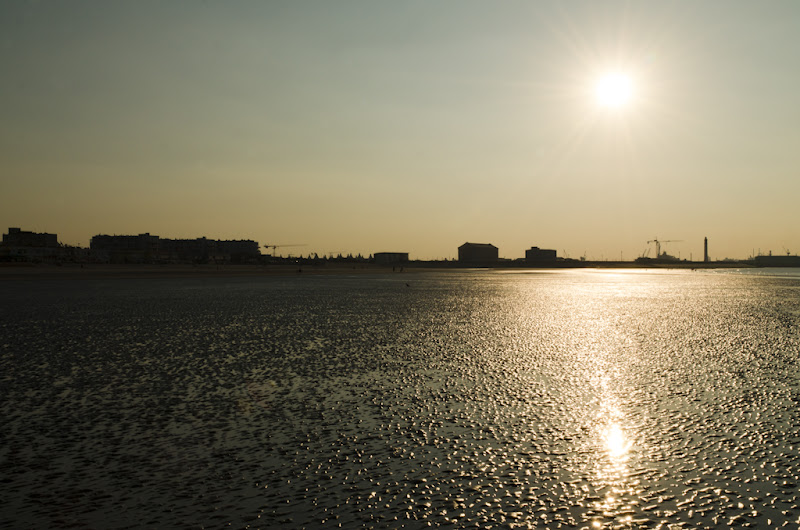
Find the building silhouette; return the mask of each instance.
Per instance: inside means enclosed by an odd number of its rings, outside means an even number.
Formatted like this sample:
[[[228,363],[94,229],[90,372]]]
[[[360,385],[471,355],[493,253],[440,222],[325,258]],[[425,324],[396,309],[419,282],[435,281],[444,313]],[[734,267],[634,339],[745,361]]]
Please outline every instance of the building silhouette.
[[[373,255],[374,263],[380,265],[393,265],[404,264],[409,261],[409,253],[405,252],[378,252]]]
[[[12,261],[49,261],[54,260],[59,256],[60,247],[57,238],[57,234],[43,233],[37,233],[29,231],[24,231],[17,227],[10,227],[7,234],[3,234],[2,243],[0,246],[0,256],[3,260]]]
[[[556,261],[557,257],[557,251],[549,249],[541,249],[538,247],[531,247],[530,249],[525,251],[525,260],[529,262],[541,262]]]
[[[244,262],[254,260],[261,256],[258,243],[251,240],[214,240],[203,237],[194,239],[169,239],[145,233],[136,235],[96,235],[91,239],[90,247],[102,260],[114,263],[150,263],[155,262],[164,263],[221,261]]]
[[[141,263],[153,261],[159,257],[159,237],[146,233],[137,235],[95,235],[90,242],[90,249],[103,260],[118,263]]]
[[[23,231],[19,228],[12,227],[8,229],[8,233],[3,235],[3,244],[7,246],[46,248],[54,248],[58,247],[57,234],[42,233],[38,233],[27,231]]]
[[[800,267],[800,256],[794,255],[773,255],[761,255],[754,257],[753,261],[756,266],[765,267]]]
[[[498,261],[498,248],[491,244],[473,243],[466,242],[458,248],[458,261],[461,262],[473,263],[480,262],[494,262]]]

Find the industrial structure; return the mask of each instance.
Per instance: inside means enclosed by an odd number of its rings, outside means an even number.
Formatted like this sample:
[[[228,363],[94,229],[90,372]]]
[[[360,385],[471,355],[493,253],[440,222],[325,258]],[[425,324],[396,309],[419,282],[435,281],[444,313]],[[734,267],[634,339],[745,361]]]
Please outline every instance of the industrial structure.
[[[662,240],[655,239],[647,241],[648,244],[653,243],[655,244],[656,254],[654,259],[658,260],[667,261],[677,261],[679,259],[666,253],[666,251],[662,252],[661,245],[665,243],[677,242],[681,242],[683,240]]]
[[[272,257],[275,257],[278,248],[289,247],[297,247],[306,246],[306,244],[282,244],[278,245],[272,244],[267,244],[262,246],[267,249],[272,249]]]
[[[753,262],[756,266],[763,267],[800,267],[800,256],[794,255],[772,255],[771,253],[768,255],[761,255],[753,257]]]
[[[458,262],[475,263],[481,263],[494,262],[498,261],[498,248],[491,244],[475,243],[466,242],[458,248]]]
[[[541,249],[538,247],[532,247],[525,251],[525,260],[528,262],[535,262],[539,263],[544,262],[552,262],[557,260],[557,251],[549,249]]]

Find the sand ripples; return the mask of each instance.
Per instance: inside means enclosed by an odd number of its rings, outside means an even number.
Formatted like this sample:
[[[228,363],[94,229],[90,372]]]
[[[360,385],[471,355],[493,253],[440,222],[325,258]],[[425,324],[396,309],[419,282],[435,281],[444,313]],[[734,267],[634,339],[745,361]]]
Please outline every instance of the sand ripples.
[[[53,281],[32,290],[29,284],[13,284],[0,329],[3,427],[2,466],[3,522],[16,527],[110,528],[193,527],[311,528],[329,524],[352,528],[419,528],[425,526],[532,528],[779,527],[800,524],[800,429],[797,361],[800,351],[795,280],[682,273],[601,275],[567,271],[553,275],[433,274],[386,276],[179,280]]]

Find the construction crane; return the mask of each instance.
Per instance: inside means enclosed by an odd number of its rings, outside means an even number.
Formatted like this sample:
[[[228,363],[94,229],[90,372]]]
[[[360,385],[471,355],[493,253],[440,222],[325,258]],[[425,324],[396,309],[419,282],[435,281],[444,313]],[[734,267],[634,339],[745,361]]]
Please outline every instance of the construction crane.
[[[308,246],[305,244],[293,244],[271,245],[267,245],[269,244],[263,246],[268,249],[272,248],[273,256],[275,253],[277,248],[287,247],[291,247]]]
[[[656,253],[656,258],[660,258],[662,257],[661,246],[662,243],[680,242],[684,240],[669,240],[659,241],[658,239],[655,239],[647,241],[648,244],[653,243],[655,243]]]

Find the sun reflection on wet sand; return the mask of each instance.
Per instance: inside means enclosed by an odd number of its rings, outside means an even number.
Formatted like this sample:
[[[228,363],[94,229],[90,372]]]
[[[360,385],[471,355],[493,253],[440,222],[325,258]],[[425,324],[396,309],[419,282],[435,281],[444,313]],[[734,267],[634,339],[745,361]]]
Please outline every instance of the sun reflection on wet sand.
[[[627,459],[628,453],[634,443],[627,438],[625,433],[618,424],[612,424],[607,427],[604,434],[605,438],[605,443],[608,454],[616,461],[621,461]]]
[[[636,430],[628,417],[626,398],[630,393],[629,382],[626,378],[624,368],[612,351],[594,347],[586,360],[586,367],[592,372],[590,378],[594,392],[592,423],[593,468],[591,481],[599,495],[585,507],[591,528],[602,528],[619,526],[630,527],[639,501],[641,490],[638,480],[632,476],[631,469],[637,469],[635,448]],[[601,334],[605,332],[605,321],[599,317],[595,321],[595,333]]]
[[[638,501],[638,489],[635,480],[631,480],[629,467],[634,442],[623,425],[625,424],[619,409],[615,407],[604,407],[598,418],[595,432],[596,464],[593,482],[597,491],[603,494],[588,507],[595,515],[591,527],[602,528],[609,524],[630,524],[631,515]]]

